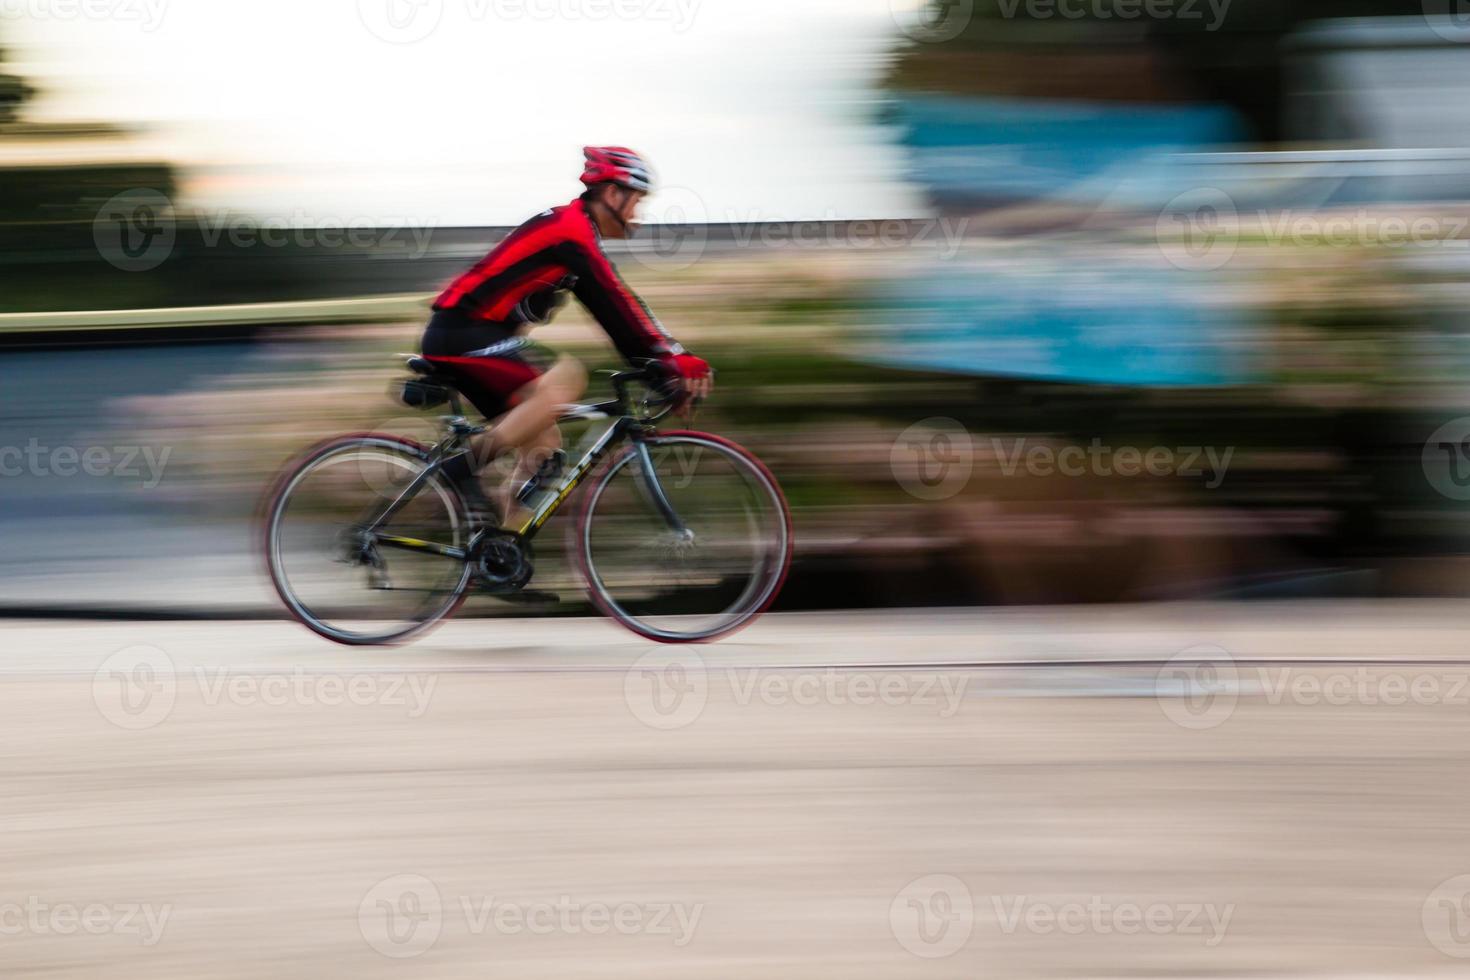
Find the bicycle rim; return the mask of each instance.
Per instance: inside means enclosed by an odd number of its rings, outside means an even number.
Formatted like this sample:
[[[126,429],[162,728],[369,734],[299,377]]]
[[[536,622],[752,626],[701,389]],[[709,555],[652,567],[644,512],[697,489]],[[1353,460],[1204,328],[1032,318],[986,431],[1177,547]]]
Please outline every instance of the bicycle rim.
[[[645,440],[659,484],[678,519],[692,532],[692,541],[671,526],[643,478],[641,457],[631,448],[613,460],[589,491],[576,532],[577,554],[591,598],[602,611],[640,635],[666,642],[696,642],[718,638],[746,625],[772,602],[785,576],[791,545],[789,515],[778,485],[765,468],[734,444],[703,434],[667,435]]]
[[[472,570],[462,560],[382,546],[359,532],[363,524],[379,515],[425,467],[421,449],[411,443],[371,437],[330,445],[314,454],[284,480],[268,511],[267,558],[272,581],[291,614],[323,637],[348,644],[378,644],[402,641],[426,629],[452,613],[462,599]],[[468,530],[457,495],[436,475],[379,531],[461,549],[467,544]]]

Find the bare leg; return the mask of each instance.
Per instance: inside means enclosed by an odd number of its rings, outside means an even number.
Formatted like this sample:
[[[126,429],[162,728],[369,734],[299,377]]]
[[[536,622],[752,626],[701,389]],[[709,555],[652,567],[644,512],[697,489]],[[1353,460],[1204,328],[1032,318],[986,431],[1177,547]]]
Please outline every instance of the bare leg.
[[[540,378],[524,386],[515,394],[520,403],[496,422],[492,430],[472,443],[477,469],[514,448],[521,450],[515,467],[503,490],[507,526],[517,524],[516,515],[510,513],[514,504],[514,489],[535,473],[548,454],[560,446],[560,434],[555,422],[563,406],[580,398],[586,387],[586,372],[577,360],[563,356]]]

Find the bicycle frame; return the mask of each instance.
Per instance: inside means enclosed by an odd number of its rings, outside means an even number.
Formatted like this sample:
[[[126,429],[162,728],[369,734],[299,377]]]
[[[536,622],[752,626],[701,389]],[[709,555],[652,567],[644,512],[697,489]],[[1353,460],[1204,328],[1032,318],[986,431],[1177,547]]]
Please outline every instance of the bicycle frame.
[[[642,372],[625,372],[613,375],[612,380],[617,396],[614,400],[598,404],[569,406],[557,420],[558,426],[577,421],[614,420],[563,477],[559,485],[513,533],[523,541],[530,541],[609,453],[631,439],[638,461],[644,489],[654,506],[673,531],[685,536],[690,533],[672,506],[656,474],[645,440],[654,422],[669,410],[649,418],[640,418],[628,413],[626,383],[643,378]],[[430,450],[427,465],[377,517],[365,525],[364,532],[378,543],[403,550],[431,553],[465,561],[467,550],[406,537],[379,533],[378,529],[413,498],[453,454],[464,448],[471,437],[485,431],[484,427],[471,424],[461,415],[459,397],[450,389],[450,405],[455,414],[444,418],[449,434]]]

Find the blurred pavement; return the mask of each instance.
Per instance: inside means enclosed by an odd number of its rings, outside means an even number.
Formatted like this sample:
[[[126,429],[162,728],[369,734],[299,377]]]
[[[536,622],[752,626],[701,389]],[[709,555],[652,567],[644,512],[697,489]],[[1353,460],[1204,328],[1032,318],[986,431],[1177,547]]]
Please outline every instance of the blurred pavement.
[[[654,647],[601,621],[456,622],[406,649],[347,651],[280,623],[9,623],[4,658],[7,709],[0,724],[7,850],[0,885],[0,974],[167,978],[415,975],[435,977],[1463,977],[1470,935],[1457,930],[1470,852],[1464,831],[1470,746],[1464,604],[1347,602],[771,616],[729,642],[696,649]],[[62,935],[70,920],[21,912],[92,906],[154,915],[99,935]],[[1223,659],[1210,671],[1157,666],[1180,653]],[[977,661],[1035,661],[1003,669],[923,666]],[[1134,667],[1056,664],[1093,659],[1149,662]]]

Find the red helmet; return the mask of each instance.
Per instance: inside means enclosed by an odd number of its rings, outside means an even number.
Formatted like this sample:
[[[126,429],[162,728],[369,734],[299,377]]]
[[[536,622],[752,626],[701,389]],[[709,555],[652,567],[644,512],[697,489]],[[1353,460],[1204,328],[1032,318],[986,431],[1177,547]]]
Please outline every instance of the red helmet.
[[[647,193],[653,190],[652,170],[637,153],[624,147],[589,147],[584,147],[586,164],[580,180],[589,187],[608,181],[630,189]]]

